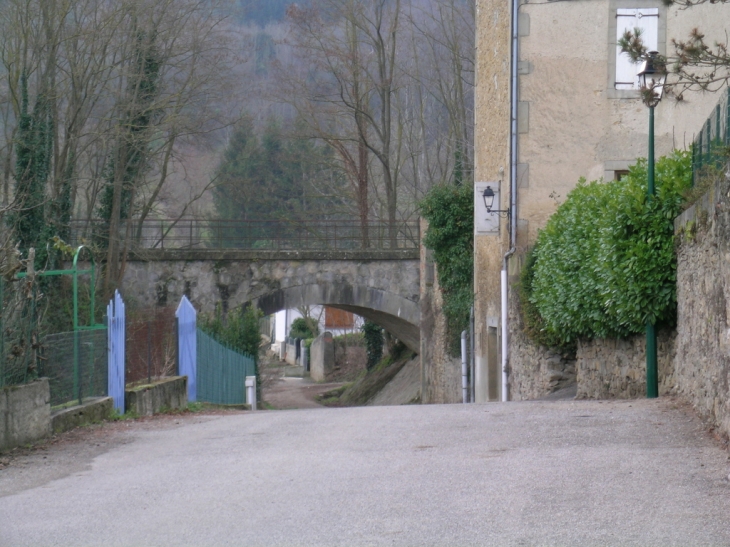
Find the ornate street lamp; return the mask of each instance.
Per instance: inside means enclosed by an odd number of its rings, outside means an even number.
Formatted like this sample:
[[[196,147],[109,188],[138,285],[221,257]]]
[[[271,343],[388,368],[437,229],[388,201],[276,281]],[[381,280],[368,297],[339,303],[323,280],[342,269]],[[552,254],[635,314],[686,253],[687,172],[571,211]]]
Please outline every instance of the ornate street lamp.
[[[653,199],[655,192],[654,128],[654,109],[662,98],[666,76],[666,67],[663,60],[655,50],[647,53],[646,59],[640,66],[638,74],[642,100],[649,109],[649,136],[648,159],[648,183],[647,190],[648,200]],[[647,323],[646,330],[646,366],[647,398],[658,398],[657,342],[655,324]]]
[[[503,217],[509,218],[510,214],[510,209],[508,208],[504,210],[492,209],[494,202],[495,194],[491,187],[487,186],[484,190],[482,195],[486,209],[489,214],[496,214]]]

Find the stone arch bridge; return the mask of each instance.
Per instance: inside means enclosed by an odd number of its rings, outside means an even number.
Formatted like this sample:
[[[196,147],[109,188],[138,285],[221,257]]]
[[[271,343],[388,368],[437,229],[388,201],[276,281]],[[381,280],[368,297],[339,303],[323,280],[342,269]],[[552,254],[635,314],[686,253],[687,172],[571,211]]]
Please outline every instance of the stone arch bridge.
[[[382,326],[416,352],[420,352],[420,276],[417,224],[414,237],[400,239],[393,246],[391,236],[369,237],[367,245],[342,239],[323,245],[321,237],[316,244],[325,248],[313,249],[301,240],[284,245],[305,247],[297,249],[277,248],[269,249],[230,249],[221,244],[218,249],[199,245],[195,248],[166,245],[139,247],[129,254],[122,285],[126,300],[142,306],[175,304],[185,293],[200,311],[211,312],[219,303],[225,311],[252,302],[267,315],[285,309],[321,304],[353,312]]]

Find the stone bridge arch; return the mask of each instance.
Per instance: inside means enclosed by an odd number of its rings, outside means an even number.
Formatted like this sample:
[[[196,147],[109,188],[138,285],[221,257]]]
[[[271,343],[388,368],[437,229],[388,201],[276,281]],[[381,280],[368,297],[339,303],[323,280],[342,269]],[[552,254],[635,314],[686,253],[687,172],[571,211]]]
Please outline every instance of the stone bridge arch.
[[[240,252],[239,256],[227,256],[223,259],[149,260],[128,262],[123,281],[124,296],[141,305],[174,305],[185,293],[199,311],[212,312],[218,304],[227,310],[252,302],[268,314],[284,309],[321,304],[353,312],[379,324],[405,343],[413,351],[419,352],[420,332],[420,287],[419,260],[410,258],[361,260],[331,259],[299,259],[264,255],[250,256]]]
[[[266,315],[285,309],[290,309],[310,305],[324,305],[352,312],[378,324],[395,336],[413,351],[419,352],[420,332],[420,307],[418,303],[391,292],[360,285],[354,285],[344,282],[299,285],[277,290],[252,300]]]

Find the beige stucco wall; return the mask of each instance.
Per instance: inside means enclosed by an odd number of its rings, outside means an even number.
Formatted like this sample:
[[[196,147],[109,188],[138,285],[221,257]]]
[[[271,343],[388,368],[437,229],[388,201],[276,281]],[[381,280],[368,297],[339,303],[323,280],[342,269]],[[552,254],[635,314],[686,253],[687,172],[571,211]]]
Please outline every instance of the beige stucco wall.
[[[519,163],[529,164],[529,177],[521,182],[518,197],[520,218],[529,220],[529,243],[533,242],[539,230],[581,176],[593,180],[609,174],[621,162],[632,163],[640,156],[646,157],[648,148],[648,110],[638,98],[611,99],[609,85],[609,63],[616,38],[609,38],[609,23],[617,7],[660,7],[660,27],[665,24],[668,50],[672,39],[685,39],[692,28],[699,27],[709,36],[725,37],[725,27],[730,18],[730,5],[707,5],[685,10],[663,8],[662,1],[642,1],[576,0],[538,5],[522,4],[520,12],[529,18],[529,34],[520,40],[520,59],[529,63],[529,73],[519,77],[519,100],[530,105],[527,132],[519,135]],[[709,114],[718,98],[715,94],[687,92],[682,102],[666,97],[656,108],[656,157],[669,153],[674,148],[684,148],[692,142],[695,133]]]
[[[622,169],[648,153],[648,110],[638,98],[617,98],[611,82],[610,65],[616,42],[609,28],[617,7],[660,7],[660,36],[667,36],[658,49],[671,53],[671,39],[686,39],[691,29],[698,26],[712,41],[716,38],[726,42],[725,27],[730,18],[730,4],[710,4],[687,9],[665,8],[660,0],[575,0],[568,2],[545,2],[520,5],[519,145],[518,214],[518,253],[524,252],[559,204],[582,176],[589,180],[613,176],[613,170]],[[510,29],[510,0],[477,0],[477,59],[475,121],[475,182],[502,180],[502,209],[509,203]],[[477,369],[492,366],[487,338],[489,321],[499,317],[500,304],[499,277],[502,256],[508,247],[506,226],[503,222],[500,236],[475,236],[475,304]],[[656,157],[689,145],[718,100],[718,95],[687,91],[682,102],[666,96],[656,109]],[[516,262],[510,269],[511,285],[517,278]]]
[[[509,182],[510,32],[510,6],[508,1],[477,0],[476,72],[475,125],[475,182],[502,180],[501,189],[502,208],[507,208],[509,201]],[[499,397],[499,359],[497,330],[489,332],[488,323],[494,326],[500,315],[500,280],[501,258],[508,244],[506,222],[502,222],[499,235],[475,235],[475,395],[476,403]]]

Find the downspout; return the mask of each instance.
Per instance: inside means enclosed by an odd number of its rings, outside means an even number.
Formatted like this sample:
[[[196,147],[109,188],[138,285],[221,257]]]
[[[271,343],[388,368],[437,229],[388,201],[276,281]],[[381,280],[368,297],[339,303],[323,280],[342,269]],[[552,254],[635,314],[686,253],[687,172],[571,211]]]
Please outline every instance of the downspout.
[[[519,0],[512,0],[512,36],[510,61],[511,59],[511,109],[510,142],[510,200],[509,231],[510,247],[503,259],[503,267],[501,273],[501,314],[502,336],[502,402],[508,402],[508,377],[509,355],[508,334],[509,330],[508,319],[508,260],[514,253],[516,249],[517,214],[517,174],[518,152],[517,129],[518,91],[518,24]]]

